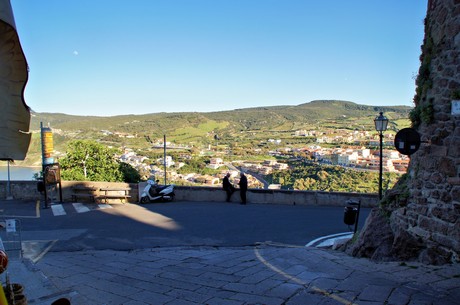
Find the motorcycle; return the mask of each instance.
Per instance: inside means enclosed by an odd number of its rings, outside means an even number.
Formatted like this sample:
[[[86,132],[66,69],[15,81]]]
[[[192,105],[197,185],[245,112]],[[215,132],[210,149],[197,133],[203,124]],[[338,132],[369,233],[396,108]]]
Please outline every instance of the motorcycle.
[[[148,203],[154,201],[173,201],[175,196],[174,191],[174,184],[168,185],[158,185],[158,183],[148,179],[147,184],[142,193],[140,202],[143,204]]]

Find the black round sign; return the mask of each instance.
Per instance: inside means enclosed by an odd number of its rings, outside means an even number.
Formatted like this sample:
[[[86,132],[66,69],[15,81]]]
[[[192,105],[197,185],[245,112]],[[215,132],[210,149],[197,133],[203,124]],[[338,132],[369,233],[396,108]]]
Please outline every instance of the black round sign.
[[[404,128],[397,133],[395,137],[394,144],[396,150],[402,154],[406,155],[410,155],[414,153],[419,149],[421,141],[419,133],[415,130],[411,128]]]

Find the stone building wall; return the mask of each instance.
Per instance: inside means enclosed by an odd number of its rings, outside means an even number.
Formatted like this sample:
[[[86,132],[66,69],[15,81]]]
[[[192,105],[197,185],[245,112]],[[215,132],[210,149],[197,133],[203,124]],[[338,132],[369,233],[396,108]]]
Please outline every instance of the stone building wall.
[[[429,1],[425,29],[425,38],[423,51],[421,73],[427,68],[427,85],[419,91],[418,107],[425,109],[425,116],[421,121],[418,129],[423,141],[429,142],[421,145],[420,150],[412,156],[409,170],[410,178],[409,182],[410,198],[408,206],[397,211],[392,218],[393,226],[396,231],[400,228],[406,229],[408,233],[423,240],[427,249],[421,253],[425,260],[431,260],[431,256],[441,256],[448,260],[459,260],[460,248],[460,116],[451,115],[451,106],[454,99],[460,100],[460,0],[434,0]],[[424,86],[422,82],[417,86]]]
[[[460,261],[460,116],[451,115],[452,100],[460,100],[460,0],[429,0],[425,22],[425,36],[422,48],[421,63],[416,82],[417,87],[414,99],[415,107],[411,114],[412,123],[421,136],[423,142],[419,150],[411,156],[407,179],[386,195],[379,210],[373,211],[367,221],[366,225],[357,242],[348,249],[353,255],[371,257],[377,259],[398,259],[402,260],[415,259],[432,264],[440,264]]]

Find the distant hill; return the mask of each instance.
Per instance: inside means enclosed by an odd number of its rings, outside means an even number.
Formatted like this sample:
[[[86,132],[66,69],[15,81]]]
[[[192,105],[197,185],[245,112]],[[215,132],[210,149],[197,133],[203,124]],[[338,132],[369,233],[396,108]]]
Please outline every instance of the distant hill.
[[[218,122],[225,131],[229,128],[237,130],[273,130],[291,128],[292,130],[317,124],[325,124],[333,122],[343,122],[350,128],[350,123],[361,122],[364,118],[373,124],[373,118],[378,115],[378,111],[383,111],[390,120],[396,120],[407,117],[412,107],[404,106],[368,106],[346,101],[330,100],[319,100],[295,106],[276,106],[238,109],[230,111],[210,112],[205,113],[201,112],[159,113],[136,115],[123,115],[107,117],[87,116],[78,116],[56,113],[35,113],[31,122],[31,129],[38,130],[41,122],[54,128],[66,130],[107,130],[125,132],[148,133],[160,136],[165,133],[170,133],[179,128],[197,127],[207,122]]]
[[[122,115],[106,117],[92,116],[79,116],[57,113],[34,113],[31,122],[31,130],[39,131],[41,121],[45,127],[49,125],[53,129],[55,151],[65,152],[68,141],[76,139],[90,139],[99,141],[104,144],[117,147],[124,146],[143,151],[147,151],[157,139],[163,139],[163,135],[167,135],[167,141],[179,144],[184,144],[199,148],[211,144],[215,144],[217,139],[223,145],[245,144],[249,147],[254,144],[271,138],[292,139],[293,132],[297,130],[355,129],[373,131],[374,127],[373,119],[378,115],[379,111],[383,111],[390,120],[390,129],[397,130],[408,126],[409,122],[408,117],[412,108],[407,106],[374,106],[362,105],[347,101],[329,100],[319,100],[294,106],[278,106],[237,109],[230,111],[206,112],[157,113],[138,115]],[[32,165],[40,165],[40,133],[34,133],[25,164]]]

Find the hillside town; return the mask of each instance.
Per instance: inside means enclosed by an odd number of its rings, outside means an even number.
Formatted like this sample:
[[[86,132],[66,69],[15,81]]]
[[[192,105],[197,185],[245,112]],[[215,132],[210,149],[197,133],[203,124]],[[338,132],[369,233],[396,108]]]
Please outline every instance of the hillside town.
[[[221,180],[226,173],[230,172],[235,185],[238,181],[238,174],[240,170],[249,173],[257,174],[258,177],[270,174],[275,171],[284,171],[289,169],[288,160],[301,159],[320,164],[335,165],[357,170],[378,171],[380,164],[379,150],[364,147],[348,148],[327,148],[316,144],[301,148],[281,147],[275,150],[269,151],[269,155],[275,158],[269,160],[259,161],[236,160],[230,161],[222,157],[210,157],[207,167],[214,170],[223,169],[212,175],[201,175],[196,173],[178,174],[177,170],[186,164],[182,162],[178,162],[168,155],[165,159],[150,160],[143,156],[139,156],[132,150],[128,149],[119,157],[120,161],[128,163],[141,172],[146,172],[156,179],[163,181],[166,173],[168,181],[180,181],[187,183],[209,186],[220,186]],[[392,149],[383,149],[383,172],[405,173],[409,164],[409,158]],[[262,188],[266,187],[275,188],[277,187],[265,185],[260,178],[256,178],[252,175],[248,175],[250,188]],[[200,155],[208,154],[211,148],[207,151],[201,150]],[[281,146],[282,140],[274,140]],[[169,146],[174,145],[168,142]],[[161,143],[157,143],[159,147]]]

